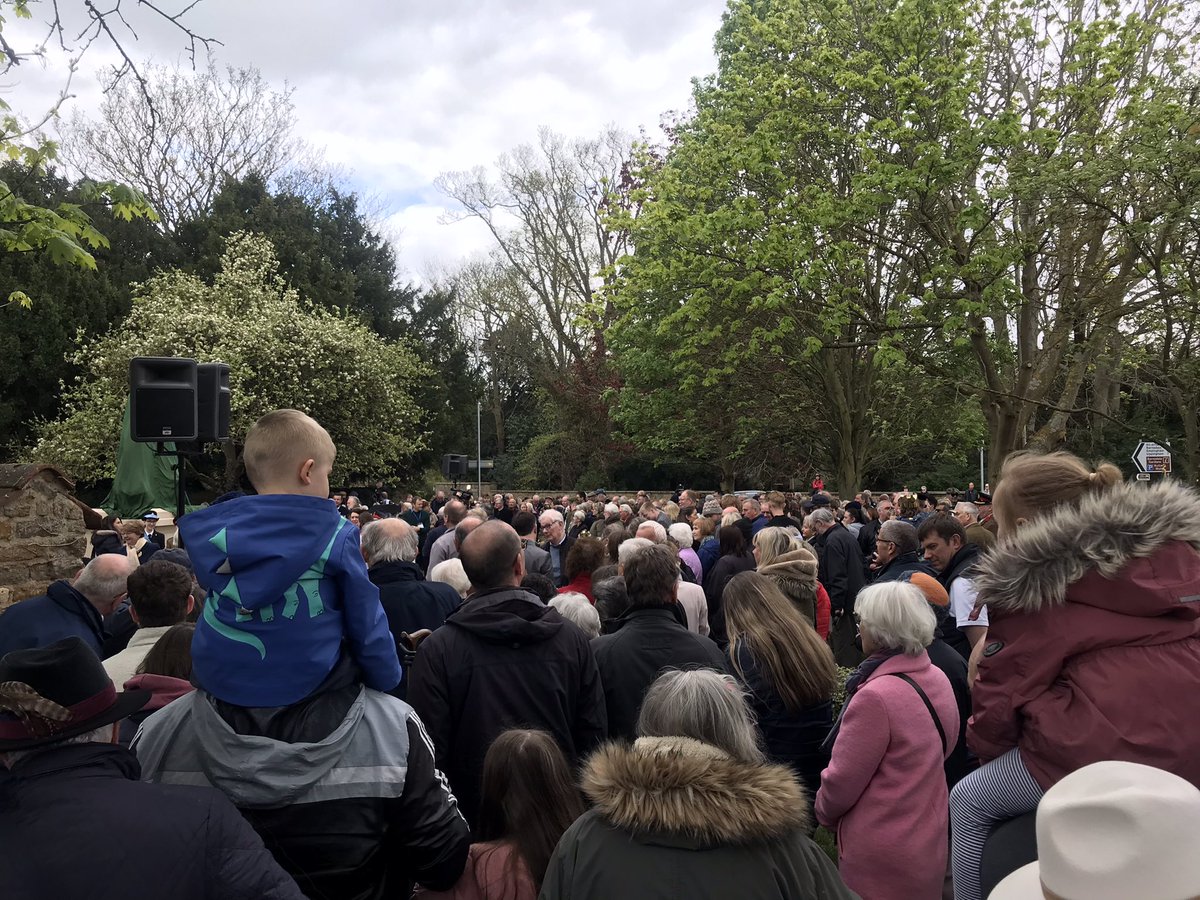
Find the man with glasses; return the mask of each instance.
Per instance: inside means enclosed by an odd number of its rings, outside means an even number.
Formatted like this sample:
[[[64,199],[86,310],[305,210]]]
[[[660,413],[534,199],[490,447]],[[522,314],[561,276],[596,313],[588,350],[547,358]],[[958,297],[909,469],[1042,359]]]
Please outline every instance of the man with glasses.
[[[556,510],[551,509],[543,512],[539,518],[539,522],[544,540],[540,547],[551,555],[552,577],[557,587],[566,585],[565,564],[574,541],[567,535],[563,515]]]
[[[918,556],[919,543],[916,529],[911,524],[895,520],[890,520],[882,523],[876,542],[876,549],[872,565],[874,574],[873,583],[879,583],[900,580],[905,573],[922,572],[936,578],[936,572]]]

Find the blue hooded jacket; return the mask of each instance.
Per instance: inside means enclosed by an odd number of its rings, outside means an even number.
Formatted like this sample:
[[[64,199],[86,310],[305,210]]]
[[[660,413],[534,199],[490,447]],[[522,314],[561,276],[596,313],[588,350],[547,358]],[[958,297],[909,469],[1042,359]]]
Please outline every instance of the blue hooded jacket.
[[[242,707],[275,707],[291,705],[310,694],[332,670],[345,639],[368,687],[387,692],[401,681],[401,669],[376,586],[370,582],[360,551],[358,528],[340,515],[330,500],[302,495],[256,495],[236,497],[184,516],[178,524],[199,583],[207,591],[192,643],[193,673],[198,684],[217,698]]]

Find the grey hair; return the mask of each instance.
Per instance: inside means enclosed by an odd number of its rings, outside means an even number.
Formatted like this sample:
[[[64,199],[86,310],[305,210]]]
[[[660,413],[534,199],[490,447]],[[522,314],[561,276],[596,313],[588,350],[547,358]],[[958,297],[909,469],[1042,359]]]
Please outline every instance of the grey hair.
[[[874,642],[882,649],[898,650],[908,656],[919,656],[933,640],[936,627],[936,617],[920,588],[906,582],[886,582],[865,587],[857,595],[854,608],[862,630],[869,633]]]
[[[720,527],[727,527],[732,525],[744,518],[740,513],[733,509],[729,509],[724,512],[720,521]]]
[[[882,524],[876,538],[895,543],[897,555],[903,555],[907,553],[916,552],[919,546],[919,541],[917,535],[917,530],[912,524],[893,519]]]
[[[964,512],[971,516],[972,520],[979,521],[980,513],[977,505],[971,502],[965,501],[959,501],[954,508],[954,512]]]
[[[543,519],[547,519],[561,523],[565,523],[564,517],[562,515],[558,510],[551,508],[542,512],[539,518],[539,523]]]
[[[576,592],[571,592],[557,595],[551,599],[549,605],[558,611],[560,615],[580,628],[589,639],[599,636],[601,629],[601,623],[599,615],[596,610],[584,595]]]
[[[369,565],[398,561],[415,562],[418,550],[418,539],[416,530],[410,527],[406,529],[388,529],[383,526],[384,519],[367,523],[362,529],[360,536],[362,551],[366,557]],[[398,530],[403,532],[399,534],[391,533]]]
[[[603,506],[603,511],[606,516],[617,515],[620,511],[620,507],[614,503],[608,503]]]
[[[572,513],[572,518],[574,522],[582,522],[586,517],[586,513],[581,509],[577,509]]]
[[[472,584],[465,572],[460,558],[454,557],[438,564],[429,572],[428,579],[430,581],[448,584],[456,590],[464,600],[472,588]]]
[[[627,539],[621,543],[618,549],[618,565],[623,568],[625,567],[632,556],[648,547],[654,546],[653,542],[645,538],[632,537]]]
[[[832,525],[836,520],[834,513],[828,508],[822,507],[813,511],[810,515],[814,526],[821,525]]]
[[[618,509],[618,512],[624,511],[630,513],[632,516],[633,512],[633,508],[627,503],[622,503]]]
[[[86,564],[72,585],[78,592],[92,601],[100,601],[109,602],[127,591],[127,579],[132,569],[128,557],[123,554],[102,554]],[[124,562],[123,566],[111,561],[118,558]]]
[[[658,521],[647,520],[638,525],[638,530],[647,529],[654,535],[650,540],[655,544],[664,544],[667,540],[667,531]]]
[[[22,759],[36,755],[41,752],[64,746],[89,743],[114,744],[114,731],[115,723],[110,723],[84,733],[27,750],[18,750],[0,754],[0,765],[10,768]]]
[[[654,737],[684,736],[715,746],[739,761],[752,764],[765,763],[765,757],[759,745],[758,734],[742,690],[731,676],[704,669],[687,671],[668,671],[659,676],[645,694],[637,724],[639,736]]]
[[[684,523],[673,523],[668,530],[669,537],[682,549],[691,548],[693,544],[694,540],[693,530],[691,525]]]

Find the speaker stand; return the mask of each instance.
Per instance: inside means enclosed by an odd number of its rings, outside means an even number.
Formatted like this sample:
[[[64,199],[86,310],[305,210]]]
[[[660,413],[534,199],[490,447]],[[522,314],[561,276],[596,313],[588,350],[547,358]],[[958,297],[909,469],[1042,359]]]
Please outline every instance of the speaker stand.
[[[164,443],[160,442],[156,444],[155,456],[169,456],[174,458],[174,465],[176,485],[176,500],[175,521],[177,530],[176,539],[179,547],[184,548],[182,533],[178,530],[178,523],[185,513],[186,509],[186,489],[185,456],[199,454],[178,449],[172,450],[165,449]]]

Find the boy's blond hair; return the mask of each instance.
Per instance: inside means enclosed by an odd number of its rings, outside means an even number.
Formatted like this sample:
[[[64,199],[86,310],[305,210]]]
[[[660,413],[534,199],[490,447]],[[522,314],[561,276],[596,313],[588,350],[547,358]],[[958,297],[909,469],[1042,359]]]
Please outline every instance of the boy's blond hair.
[[[316,420],[296,409],[280,409],[264,415],[252,426],[247,435],[243,456],[244,463],[248,477],[257,490],[270,484],[288,483],[296,477],[296,471],[303,462],[311,458],[320,463],[332,464],[336,454],[336,447],[329,434]]]

